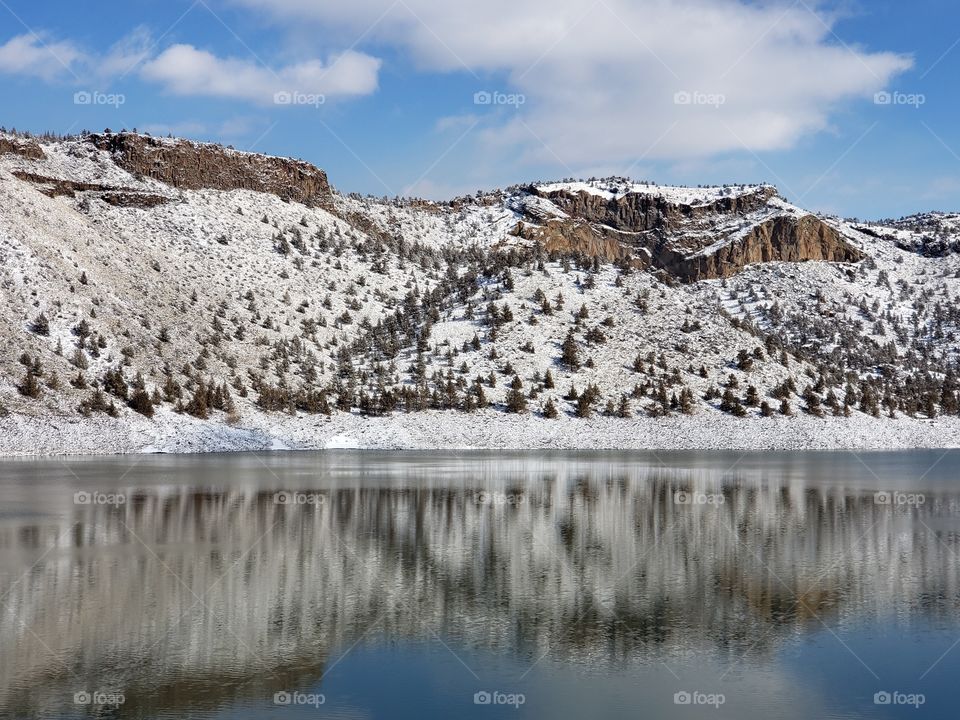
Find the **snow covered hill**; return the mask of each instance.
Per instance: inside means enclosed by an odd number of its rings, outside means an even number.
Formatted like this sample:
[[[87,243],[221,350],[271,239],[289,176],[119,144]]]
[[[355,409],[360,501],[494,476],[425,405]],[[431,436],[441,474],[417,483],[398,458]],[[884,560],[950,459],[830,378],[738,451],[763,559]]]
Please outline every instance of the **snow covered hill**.
[[[550,446],[870,447],[954,444],[960,426],[957,378],[960,218],[940,213],[877,223],[851,222],[811,213],[787,203],[768,185],[697,188],[668,187],[616,178],[523,185],[443,203],[344,196],[331,188],[323,171],[299,161],[241,153],[218,146],[127,133],[40,139],[0,133],[0,453],[348,446]]]

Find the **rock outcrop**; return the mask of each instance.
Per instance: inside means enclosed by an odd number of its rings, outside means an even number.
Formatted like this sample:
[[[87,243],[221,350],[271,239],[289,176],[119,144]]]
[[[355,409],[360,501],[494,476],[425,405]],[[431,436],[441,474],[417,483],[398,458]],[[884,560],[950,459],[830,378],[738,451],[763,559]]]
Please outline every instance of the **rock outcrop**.
[[[777,194],[774,187],[763,186],[752,192],[735,194],[699,204],[673,203],[654,193],[629,193],[619,197],[606,197],[595,193],[558,190],[544,193],[532,186],[526,191],[548,200],[569,217],[558,219],[529,218],[533,227],[520,225],[514,235],[539,241],[547,251],[579,252],[617,263],[632,255],[632,265],[640,267],[651,265],[684,282],[733,276],[749,264],[775,261],[794,262],[814,261],[857,262],[863,257],[837,230],[815,216],[794,214],[770,205]],[[733,221],[737,230],[724,229]]]
[[[54,198],[60,196],[75,197],[79,193],[90,193],[111,205],[125,207],[151,208],[167,202],[171,199],[161,195],[96,183],[81,182],[49,177],[18,170],[11,173],[19,180],[33,184],[41,192],[49,197]]]
[[[7,154],[15,154],[29,159],[40,160],[46,157],[44,152],[38,143],[33,140],[25,138],[9,136],[0,136],[0,155]]]
[[[756,225],[744,238],[722,245],[712,252],[688,255],[674,250],[666,250],[654,255],[653,262],[685,282],[693,282],[706,279],[729,277],[741,271],[745,266],[756,263],[821,261],[836,262],[857,262],[864,258],[862,253],[844,240],[840,233],[816,217],[809,215],[798,218],[787,215]]]
[[[519,223],[512,233],[517,237],[536,242],[548,253],[577,254],[600,258],[603,262],[629,262],[633,255],[631,248],[622,242],[615,232],[608,232],[582,221],[554,219],[541,226],[535,226]],[[637,260],[631,264],[640,265]]]
[[[132,133],[91,134],[88,139],[96,148],[110,152],[115,163],[133,175],[149,177],[174,187],[195,190],[204,189],[229,190],[241,189],[274,194],[282,199],[311,206],[329,206],[332,202],[331,190],[326,173],[311,164],[298,160],[240,152],[217,145],[159,138]]]
[[[565,212],[571,216],[626,232],[641,232],[660,229],[671,230],[678,228],[685,222],[714,218],[719,215],[745,214],[759,210],[776,194],[775,188],[764,186],[754,193],[734,195],[703,204],[691,205],[671,203],[658,194],[630,193],[618,198],[608,198],[585,192],[570,193],[565,191],[541,192],[534,189],[535,193],[548,199]]]

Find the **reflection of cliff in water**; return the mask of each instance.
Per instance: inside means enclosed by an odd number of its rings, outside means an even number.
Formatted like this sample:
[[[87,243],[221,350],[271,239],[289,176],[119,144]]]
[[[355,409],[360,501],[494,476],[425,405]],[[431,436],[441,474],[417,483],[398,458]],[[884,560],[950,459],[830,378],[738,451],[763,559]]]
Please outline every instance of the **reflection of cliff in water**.
[[[562,480],[540,473],[522,480],[445,483],[428,474],[412,487],[326,487],[319,505],[277,505],[272,490],[219,491],[163,490],[139,492],[119,509],[82,505],[61,522],[0,524],[0,593],[6,593],[0,624],[0,709],[26,700],[58,703],[79,687],[123,689],[131,712],[139,696],[152,695],[152,704],[201,706],[310,684],[322,675],[324,666],[359,639],[433,640],[434,633],[449,642],[535,659],[544,654],[564,661],[616,666],[710,653],[721,658],[768,653],[792,633],[821,629],[820,619],[833,625],[868,615],[891,617],[952,611],[958,601],[957,534],[931,531],[955,516],[954,497],[929,497],[921,510],[899,510],[875,503],[873,494],[754,483],[724,485],[722,505],[677,505],[673,493],[683,487],[718,492],[700,477],[652,471],[622,475],[602,470]]]

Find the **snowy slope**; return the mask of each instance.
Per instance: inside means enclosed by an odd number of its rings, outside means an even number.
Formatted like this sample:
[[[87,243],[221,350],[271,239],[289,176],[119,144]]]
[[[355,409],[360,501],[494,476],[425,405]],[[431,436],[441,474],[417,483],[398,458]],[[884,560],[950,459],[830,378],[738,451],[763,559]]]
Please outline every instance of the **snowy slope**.
[[[824,217],[789,204],[768,185],[689,188],[658,186],[617,178],[520,186],[445,203],[335,195],[329,206],[310,207],[252,190],[174,187],[121,169],[110,155],[81,138],[41,143],[45,158],[0,153],[0,404],[1,452],[93,450],[100,432],[108,450],[352,446],[361,432],[368,446],[430,446],[429,436],[457,445],[523,445],[525,438],[555,438],[556,445],[602,447],[623,434],[646,446],[793,446],[821,422],[836,428],[829,446],[871,447],[950,442],[956,436],[960,269],[958,216],[939,213],[871,224]],[[720,276],[689,282],[653,261],[667,249],[682,261],[731,256],[732,249],[811,218],[821,237],[848,245],[861,259],[855,262],[751,261]],[[475,444],[441,431],[453,412],[478,436]],[[141,384],[155,415],[148,419],[129,406]],[[657,423],[691,431],[657,434]],[[726,428],[720,439],[710,436],[711,422]],[[99,388],[107,406],[89,408]],[[131,428],[127,442],[116,437],[122,427]],[[202,413],[194,403],[205,387]]]

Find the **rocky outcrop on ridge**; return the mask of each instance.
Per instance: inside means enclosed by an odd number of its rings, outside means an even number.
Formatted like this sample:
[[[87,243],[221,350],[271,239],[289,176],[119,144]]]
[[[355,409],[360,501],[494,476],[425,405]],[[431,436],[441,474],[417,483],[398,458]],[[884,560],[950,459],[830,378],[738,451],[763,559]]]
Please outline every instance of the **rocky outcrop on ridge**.
[[[217,145],[153,137],[134,133],[91,134],[88,139],[98,149],[108,151],[117,165],[135,176],[149,177],[177,188],[196,190],[201,189],[230,190],[242,189],[273,194],[284,200],[311,206],[330,206],[331,190],[326,173],[305,161],[241,152]]]

